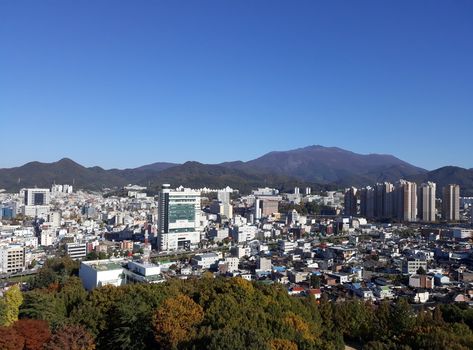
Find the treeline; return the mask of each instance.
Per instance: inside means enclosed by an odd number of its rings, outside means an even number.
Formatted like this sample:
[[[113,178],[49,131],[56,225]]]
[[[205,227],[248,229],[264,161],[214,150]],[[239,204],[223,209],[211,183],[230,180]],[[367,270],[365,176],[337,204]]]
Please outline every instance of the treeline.
[[[426,309],[415,313],[405,300],[377,305],[351,300],[336,303],[323,299],[319,302],[309,297],[290,297],[283,286],[254,283],[238,278],[215,278],[209,273],[198,279],[184,280],[177,279],[158,285],[140,284],[118,287],[100,287],[89,293],[84,290],[78,277],[76,264],[66,259],[55,259],[47,264],[31,282],[31,290],[22,293],[13,286],[0,301],[0,318],[3,325],[0,329],[0,349],[88,349],[269,349],[325,349],[342,350],[345,342],[368,350],[387,349],[443,349],[460,350],[473,349],[473,311],[464,305],[443,306],[434,310]]]

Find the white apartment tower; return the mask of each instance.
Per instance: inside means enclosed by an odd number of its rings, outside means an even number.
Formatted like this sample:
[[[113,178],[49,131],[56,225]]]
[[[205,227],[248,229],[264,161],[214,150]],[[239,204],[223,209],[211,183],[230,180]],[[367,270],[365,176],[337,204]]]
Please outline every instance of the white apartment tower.
[[[449,221],[459,221],[460,219],[460,186],[455,184],[450,184],[445,186],[443,190],[442,211],[442,219]]]
[[[410,222],[415,222],[417,218],[417,187],[416,183],[404,180],[400,180],[396,185],[395,194],[395,206],[396,218],[401,221]]]
[[[422,183],[419,189],[418,201],[419,220],[423,222],[432,222],[436,221],[436,196],[435,198],[436,190],[436,184],[432,182],[428,182],[426,183]]]

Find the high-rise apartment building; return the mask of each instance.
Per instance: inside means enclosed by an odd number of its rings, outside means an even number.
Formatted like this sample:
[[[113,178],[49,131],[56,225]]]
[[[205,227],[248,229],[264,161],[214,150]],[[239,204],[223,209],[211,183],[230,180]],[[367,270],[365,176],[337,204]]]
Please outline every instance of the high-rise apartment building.
[[[374,218],[374,211],[375,201],[374,190],[372,187],[368,186],[366,187],[361,189],[360,192],[360,212],[361,216],[371,219]]]
[[[399,180],[395,187],[394,194],[395,214],[395,218],[401,221],[412,222],[416,221],[417,217],[417,187],[416,183],[404,180]]]
[[[393,206],[394,208],[393,199],[393,194],[394,188],[393,184],[387,182],[382,183],[377,183],[374,188],[375,193],[374,194],[374,199],[375,203],[374,210],[374,216],[379,219],[384,218],[391,218],[393,215]]]
[[[445,186],[443,190],[442,211],[442,219],[448,221],[460,221],[460,186],[455,184],[450,184]]]
[[[344,214],[348,216],[355,216],[358,214],[357,205],[357,194],[358,190],[354,187],[349,187],[351,188],[346,189],[344,197]]]
[[[161,251],[167,251],[181,249],[187,249],[200,242],[200,231],[199,233],[200,221],[201,197],[199,192],[191,189],[179,188],[175,190],[170,189],[170,185],[164,184],[159,194],[158,205],[158,249]]]
[[[419,220],[423,222],[432,222],[436,221],[436,196],[435,198],[436,190],[436,184],[432,182],[428,182],[426,183],[422,183],[419,188],[418,201],[418,208]]]

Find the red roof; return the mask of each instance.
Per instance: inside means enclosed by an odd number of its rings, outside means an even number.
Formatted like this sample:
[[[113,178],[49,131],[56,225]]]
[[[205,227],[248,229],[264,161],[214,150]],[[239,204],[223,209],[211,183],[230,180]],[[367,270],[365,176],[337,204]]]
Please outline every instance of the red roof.
[[[309,289],[308,292],[308,294],[313,295],[317,294],[321,294],[321,290],[319,289]]]

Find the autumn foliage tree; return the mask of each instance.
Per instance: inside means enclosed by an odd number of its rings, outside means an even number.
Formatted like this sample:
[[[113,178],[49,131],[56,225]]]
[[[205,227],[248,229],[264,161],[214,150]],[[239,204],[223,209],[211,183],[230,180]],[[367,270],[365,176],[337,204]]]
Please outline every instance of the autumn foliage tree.
[[[51,333],[47,322],[43,320],[23,319],[19,319],[13,326],[13,327],[19,336],[24,338],[25,342],[24,345],[24,350],[42,350],[46,342],[48,342],[51,337]]]
[[[181,294],[173,298],[167,299],[157,311],[155,315],[155,339],[163,348],[176,349],[180,343],[189,341],[196,337],[196,332],[195,326],[202,322],[204,315],[202,307],[196,303],[189,297]]]
[[[25,340],[21,335],[19,335],[13,327],[9,327],[1,326],[0,329],[0,349],[5,350],[16,350],[24,348]]]
[[[49,342],[45,345],[44,350],[95,350],[95,344],[94,339],[90,333],[82,326],[78,325],[67,325],[62,327],[55,331],[52,337]]]
[[[17,321],[11,327],[0,327],[0,349],[5,350],[42,350],[46,342],[50,339],[51,335],[47,321],[40,320],[22,319]]]

